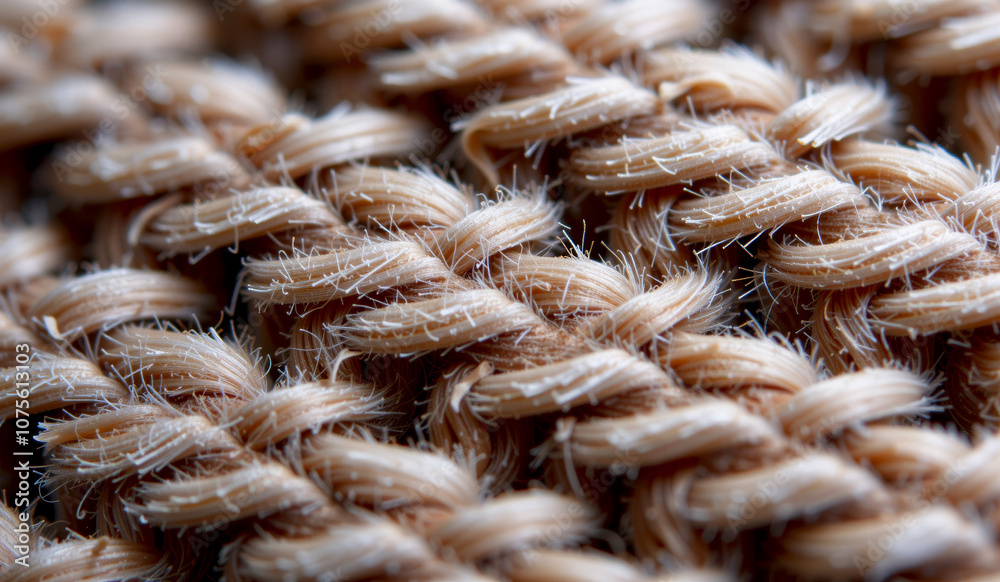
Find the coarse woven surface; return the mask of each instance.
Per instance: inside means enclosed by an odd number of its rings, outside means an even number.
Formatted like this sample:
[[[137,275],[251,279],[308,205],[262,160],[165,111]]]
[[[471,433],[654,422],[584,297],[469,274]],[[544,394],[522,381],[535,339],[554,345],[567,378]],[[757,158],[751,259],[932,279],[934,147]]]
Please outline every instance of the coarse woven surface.
[[[1000,573],[1000,34],[1000,5],[994,0],[252,0],[161,1],[9,0],[0,4],[0,454],[0,582],[46,580],[494,580],[988,580]]]

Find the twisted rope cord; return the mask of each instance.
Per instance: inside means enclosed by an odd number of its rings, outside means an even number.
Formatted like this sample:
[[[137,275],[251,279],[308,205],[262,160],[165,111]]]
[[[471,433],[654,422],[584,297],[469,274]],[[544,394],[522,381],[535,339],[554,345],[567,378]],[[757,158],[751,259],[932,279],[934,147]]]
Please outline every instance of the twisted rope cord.
[[[772,112],[747,111],[732,117],[711,118],[707,127],[673,116],[671,112],[624,125],[624,120],[635,117],[631,111],[614,112],[612,107],[604,121],[588,100],[593,98],[585,89],[604,90],[596,84],[570,84],[552,91],[552,85],[539,84],[541,96],[527,98],[536,100],[542,111],[569,107],[570,114],[565,119],[578,116],[584,123],[577,130],[603,130],[600,142],[611,142],[620,135],[626,135],[623,145],[585,146],[570,157],[570,177],[580,190],[589,188],[627,192],[646,188],[675,188],[674,193],[666,196],[649,195],[658,200],[653,217],[629,217],[626,212],[643,208],[636,201],[644,201],[645,192],[631,194],[619,207],[622,217],[616,223],[635,226],[630,240],[621,241],[623,250],[637,241],[647,257],[643,264],[654,279],[640,278],[641,284],[630,283],[626,278],[602,273],[600,268],[578,265],[590,281],[600,280],[591,289],[603,291],[606,285],[617,290],[618,297],[596,301],[587,296],[595,291],[579,290],[560,271],[561,264],[539,263],[533,254],[522,254],[531,248],[520,248],[516,253],[505,251],[552,234],[552,228],[541,228],[541,236],[490,228],[488,222],[493,217],[509,217],[496,208],[517,208],[516,204],[504,206],[505,202],[470,213],[465,207],[465,218],[473,218],[460,226],[463,216],[460,212],[442,220],[425,217],[427,206],[416,206],[416,211],[404,211],[396,216],[394,206],[386,229],[376,215],[375,221],[366,216],[367,227],[361,233],[345,226],[351,217],[341,211],[342,220],[314,206],[313,222],[305,218],[308,227],[317,227],[309,233],[304,245],[302,239],[291,239],[289,254],[304,253],[305,259],[279,260],[274,266],[280,272],[292,265],[312,267],[313,247],[330,256],[328,267],[333,273],[318,271],[320,285],[314,279],[308,287],[319,287],[319,294],[291,299],[292,303],[321,303],[336,300],[360,298],[364,302],[353,310],[338,315],[332,321],[322,321],[324,315],[315,310],[318,328],[333,332],[332,336],[352,348],[396,355],[461,348],[463,361],[467,356],[477,372],[471,374],[452,372],[451,378],[461,378],[457,385],[444,388],[446,399],[435,396],[442,403],[465,405],[465,399],[456,400],[450,392],[468,392],[470,401],[493,386],[502,390],[511,384],[518,387],[513,396],[517,399],[520,394],[543,394],[542,403],[554,396],[555,409],[533,402],[533,408],[513,408],[514,415],[562,411],[566,403],[606,406],[605,410],[587,411],[595,418],[582,418],[584,425],[564,422],[558,439],[570,441],[595,422],[600,429],[600,422],[625,422],[655,414],[666,401],[676,403],[689,400],[656,363],[667,364],[688,385],[706,386],[709,390],[736,388],[742,399],[747,394],[749,410],[766,413],[771,410],[781,410],[782,404],[814,391],[824,406],[832,406],[821,397],[838,394],[838,390],[811,391],[804,388],[818,378],[813,377],[808,383],[775,380],[764,373],[762,378],[726,384],[726,373],[710,363],[690,366],[685,378],[683,360],[669,354],[694,346],[693,354],[705,351],[697,345],[712,345],[722,339],[690,337],[678,328],[669,336],[669,350],[660,350],[663,335],[680,321],[695,316],[686,323],[692,331],[703,331],[717,325],[724,306],[707,309],[707,314],[699,319],[696,314],[685,312],[684,301],[679,309],[671,299],[671,286],[685,289],[685,277],[667,279],[676,272],[679,265],[695,266],[692,255],[661,247],[664,238],[694,243],[719,243],[785,226],[797,235],[803,230],[796,222],[817,220],[822,223],[829,216],[841,216],[843,221],[855,228],[856,224],[864,225],[868,230],[860,236],[849,231],[846,237],[835,227],[828,233],[820,225],[819,240],[808,240],[806,245],[771,244],[767,253],[760,255],[773,271],[785,274],[782,284],[806,289],[831,285],[847,287],[848,289],[828,292],[827,301],[856,288],[904,279],[906,284],[912,284],[911,272],[927,271],[916,287],[891,289],[868,299],[872,316],[862,318],[866,325],[878,329],[876,333],[909,335],[914,333],[938,333],[968,327],[988,328],[977,333],[989,337],[989,327],[995,316],[990,309],[990,293],[994,261],[990,248],[991,225],[994,221],[988,211],[991,195],[987,189],[974,196],[958,194],[958,198],[970,198],[948,211],[943,204],[930,216],[916,215],[925,220],[915,220],[903,213],[896,220],[891,212],[866,213],[864,201],[857,189],[845,188],[836,181],[837,173],[831,178],[818,168],[797,172],[788,162],[796,162],[795,157],[812,154],[812,150],[833,140],[839,140],[882,121],[890,110],[880,100],[879,93],[854,82],[834,86],[809,95],[798,104],[785,104]],[[354,140],[350,132],[326,134],[328,126],[322,120],[314,121],[295,116],[283,117],[280,123],[267,127],[263,139],[253,139],[254,133],[242,142],[228,138],[245,129],[237,122],[225,120],[226,129],[212,128],[224,149],[235,147],[236,156],[224,163],[241,156],[248,158],[252,166],[261,170],[273,180],[280,177],[307,179],[308,175],[324,166],[346,162],[339,152]],[[947,531],[956,544],[964,544],[972,550],[965,559],[966,554],[945,555],[936,551],[919,551],[923,546],[908,543],[910,553],[894,554],[874,570],[873,577],[906,570],[923,563],[949,568],[953,557],[974,571],[976,567],[988,568],[993,550],[982,534],[944,507],[935,506],[933,511],[920,516],[922,526]],[[61,287],[51,280],[40,279],[17,289],[17,303],[20,311],[41,320],[38,331],[60,342],[80,337],[123,321],[122,313],[101,305],[100,314],[88,313],[81,319],[75,313],[48,313],[52,299],[43,300],[40,308],[33,308],[53,290],[67,292],[71,287]],[[536,101],[510,102],[487,110],[464,125],[463,137],[483,131],[483,136],[488,136],[486,148],[513,148],[528,142],[566,136],[565,120],[562,117],[551,123],[542,120],[537,128],[529,116],[527,131],[496,129],[487,122],[503,120],[509,113],[519,120],[518,109],[531,110]],[[793,527],[781,544],[789,553],[775,557],[775,564],[800,573],[815,571],[817,564],[794,556],[808,555],[812,544],[829,546],[833,539],[845,539],[837,528],[853,527],[862,532],[880,528],[873,520],[870,526],[855,513],[825,528],[822,526]],[[911,385],[917,389],[902,389],[894,395],[892,390],[886,389],[886,400],[872,405],[874,412],[846,413],[844,425],[879,417],[893,410],[890,415],[908,415],[922,410],[919,400],[927,393],[921,382]],[[448,31],[439,24],[448,19],[432,18],[434,11],[428,5],[407,9],[406,18],[398,18],[374,46],[399,45],[401,30],[429,36]],[[250,226],[271,219],[252,215],[243,222],[243,218],[233,221],[231,229],[222,219],[216,220],[226,234],[213,239],[212,228],[203,229],[195,223],[195,241],[190,252],[197,250],[199,244],[202,250],[221,247],[248,235],[272,234],[270,230]],[[174,183],[172,175],[188,175],[182,166],[172,167],[171,163],[157,169],[164,171],[148,184],[145,179],[134,184],[113,185],[109,191],[133,197],[137,191],[146,196],[180,188],[193,188],[208,178],[197,178],[187,183]],[[709,193],[733,192],[737,197],[758,194],[764,198],[748,205],[743,198],[739,202],[731,219],[723,215],[711,205],[717,202],[707,197],[705,200],[683,200],[680,185],[704,179]],[[647,169],[614,171],[608,182],[594,184],[598,175],[577,170],[573,164],[587,160],[586,155],[598,160],[637,155],[641,159],[648,154],[652,163]],[[573,41],[574,26],[560,36],[587,62],[611,62],[639,45],[616,45],[620,38],[598,48],[588,45],[583,50]],[[604,366],[611,378],[620,369],[621,361],[636,362],[628,365],[645,371],[634,377],[638,381],[603,384],[589,380],[581,385],[574,385],[576,375],[587,365],[598,371]],[[607,19],[620,16],[623,22],[649,14],[641,9],[653,8],[640,2],[632,2],[629,7],[637,10],[597,10],[590,16],[581,16],[577,32],[595,24],[602,28]],[[818,191],[822,201],[827,191],[802,186],[802,176],[813,177],[835,192],[839,188],[845,193],[838,212],[835,199],[832,207],[823,202],[818,207],[807,206],[808,197]],[[836,109],[831,103],[842,99],[856,99],[847,103],[870,106],[870,119],[861,116],[816,115],[827,108]],[[712,498],[712,480],[696,491],[702,491],[694,505],[703,513],[699,517],[697,512],[674,522],[692,522],[697,527],[712,521],[704,516]],[[708,153],[726,153],[723,143],[710,140],[713,131],[724,130],[736,138],[732,155],[722,155],[718,167],[699,163]],[[473,32],[489,25],[461,2],[448,12],[454,21],[468,25]],[[324,43],[337,38],[335,25],[332,29],[328,23],[313,28],[314,33],[305,43],[315,49],[311,54],[320,55]],[[397,244],[392,252],[407,250],[395,267],[397,271],[385,271],[376,254],[392,247],[374,249],[370,244]],[[208,210],[226,213],[227,209],[241,209],[259,199],[253,193],[235,195],[230,206],[220,203]],[[697,224],[698,217],[711,216],[710,228],[732,220],[736,230],[702,234],[704,225],[684,230],[684,225]],[[361,156],[404,155],[409,149],[394,145],[396,137],[385,136],[387,150],[362,150]],[[479,144],[482,136],[462,142],[472,144],[470,159],[479,160],[478,164],[488,177],[491,170]],[[354,9],[357,16],[363,8],[382,7],[384,2],[361,2],[342,13],[331,13],[330,18],[320,22],[337,24],[340,17]],[[178,314],[169,309],[140,310],[134,316],[127,307],[128,317],[141,320],[154,315],[172,317]],[[643,41],[653,46],[677,37],[673,29],[665,33],[654,28],[647,33],[656,40]],[[109,47],[108,54],[88,54],[76,62],[99,63],[112,58],[118,47]],[[622,95],[643,95],[637,102],[652,102],[656,111],[663,107],[648,99],[647,94],[633,91],[635,84],[621,84]],[[653,304],[653,325],[628,323],[639,317],[645,307]],[[310,3],[289,3],[295,5],[278,9],[277,16],[287,18]],[[630,352],[595,351],[595,342],[609,342]],[[718,486],[722,491],[736,486],[723,468]],[[648,128],[668,128],[666,139],[647,138]],[[828,264],[825,252],[845,251],[841,263]],[[652,400],[643,390],[621,400],[622,396],[640,386],[654,385]],[[758,422],[741,407],[734,408],[736,418],[746,418],[750,426]],[[176,204],[168,200],[160,206],[150,208],[146,215],[161,215],[161,211]],[[555,373],[557,392],[553,393],[548,378],[540,384],[534,378]],[[696,299],[685,305],[694,312],[713,303]],[[565,400],[558,390],[570,387],[569,393],[584,397],[582,400]],[[554,270],[557,276],[539,283],[539,270]],[[272,274],[270,283],[279,287],[290,285],[296,281],[290,276],[286,284]],[[865,535],[854,537],[841,554],[849,557],[857,548],[850,545]],[[810,423],[783,419],[780,423],[786,429]],[[726,174],[733,171],[749,174],[746,184]],[[955,298],[975,301],[976,309],[968,311]],[[984,363],[970,369],[964,376],[972,379],[979,370],[988,368]],[[61,128],[46,130],[28,139],[44,139]],[[812,472],[823,475],[823,460],[810,465]],[[259,154],[259,148],[279,147],[271,157]],[[874,248],[876,255],[868,256],[869,265],[857,262],[857,254],[869,255]],[[753,389],[775,384],[777,395]],[[774,519],[765,512],[754,524],[762,525]],[[664,229],[655,224],[665,210],[668,218]],[[313,145],[332,138],[333,147],[323,149]],[[372,233],[389,234],[389,241],[372,240]],[[761,213],[757,208],[780,212],[763,216],[763,223],[756,220]],[[160,243],[160,251],[176,252],[172,243]],[[140,171],[148,154],[142,152],[135,160]],[[507,14],[532,14],[531,10],[522,6]],[[660,83],[659,92],[669,98],[671,88]],[[728,210],[726,195],[718,196],[720,208]],[[887,358],[865,361],[866,365],[880,366]],[[860,354],[871,350],[875,340],[855,351]],[[282,200],[305,200],[292,191]],[[751,474],[745,483],[757,483],[764,477]],[[124,257],[125,253],[115,252],[111,243],[106,255]],[[821,510],[803,501],[807,514]],[[419,261],[427,264],[420,273],[411,269]],[[561,297],[545,296],[554,289],[565,291]],[[976,267],[969,269],[963,264],[973,255]],[[790,400],[780,397],[783,390],[797,394]],[[611,356],[604,365],[594,355],[605,354]],[[793,270],[801,263],[803,275],[796,278]],[[943,306],[938,312],[928,313],[926,306]],[[501,373],[491,375],[483,365],[492,366]],[[601,37],[582,33],[588,43]],[[850,370],[852,361],[842,363],[841,372]],[[837,575],[851,576],[850,569],[837,570]],[[138,285],[143,275],[128,273]],[[608,120],[623,122],[621,126],[606,126]],[[392,223],[408,225],[414,233],[395,226]],[[126,235],[126,240],[136,241],[134,230]],[[185,144],[179,151],[200,151]],[[274,288],[264,303],[274,300],[276,296]],[[692,103],[699,103],[689,91],[686,98]],[[167,109],[157,112],[166,115],[180,115]],[[54,119],[51,110],[38,117]],[[492,338],[464,348],[470,341]],[[783,185],[787,190],[772,187],[769,181]],[[704,406],[717,407],[713,399],[708,399]],[[676,205],[680,205],[677,220],[672,213]],[[557,58],[554,68],[558,70],[564,61]],[[975,498],[989,503],[989,494]],[[94,31],[81,26],[83,36]],[[762,121],[766,121],[764,131],[756,131]],[[696,144],[702,143],[705,153],[699,153]],[[307,330],[313,338],[320,335],[318,331]],[[442,336],[441,330],[455,335],[449,338]],[[684,152],[695,152],[693,159],[683,155]],[[251,295],[255,292],[252,282],[247,288]],[[470,320],[468,326],[460,321],[461,316]],[[780,512],[778,519],[787,520],[787,514]],[[209,107],[202,120],[210,120]],[[721,173],[725,179],[717,182],[715,176]],[[139,226],[148,219],[140,214]],[[934,443],[943,450],[951,445]],[[303,232],[298,228],[291,229],[297,236]],[[279,225],[285,215],[273,219]],[[335,115],[329,120],[339,120],[342,113]],[[818,265],[827,272],[814,272]],[[680,408],[698,408],[698,403]],[[615,90],[615,79],[607,87]],[[943,215],[946,221],[942,224],[937,215]],[[328,373],[314,368],[311,373]],[[818,251],[812,260],[808,252]],[[369,286],[359,288],[357,280]],[[616,395],[607,402],[604,395]],[[58,292],[54,296],[56,302],[61,302]],[[260,10],[274,9],[266,4]],[[713,286],[722,289],[721,280]],[[42,315],[48,315],[53,321],[46,321]],[[563,349],[553,351],[554,343]],[[704,109],[711,109],[713,105],[701,105]],[[475,306],[454,310],[456,306]],[[358,243],[355,234],[363,234]],[[970,234],[955,232],[968,229]],[[209,146],[205,151],[212,151],[216,146]],[[487,334],[477,337],[477,330]],[[786,203],[780,193],[786,192]],[[714,372],[717,384],[712,386]],[[774,429],[763,429],[763,435]],[[812,218],[817,213],[822,213],[818,219]],[[143,243],[156,246],[156,241]],[[99,276],[91,279],[99,284]],[[440,357],[449,358],[450,354],[441,354]],[[849,374],[842,380],[848,384]],[[636,535],[637,548],[641,536]],[[292,213],[294,204],[287,204]],[[146,241],[155,241],[155,238],[146,237]],[[903,63],[922,62],[898,60]],[[826,349],[831,355],[837,350]],[[236,131],[226,134],[236,125]],[[929,190],[928,197],[937,194]],[[275,240],[281,249],[281,239]],[[806,431],[812,437],[816,431]],[[780,451],[786,444],[776,446]],[[100,46],[97,42],[86,46]],[[765,461],[768,447],[764,447]],[[742,358],[749,363],[753,358]],[[747,453],[752,463],[753,454]],[[238,178],[234,184],[243,184]],[[300,371],[310,367],[300,366]]]

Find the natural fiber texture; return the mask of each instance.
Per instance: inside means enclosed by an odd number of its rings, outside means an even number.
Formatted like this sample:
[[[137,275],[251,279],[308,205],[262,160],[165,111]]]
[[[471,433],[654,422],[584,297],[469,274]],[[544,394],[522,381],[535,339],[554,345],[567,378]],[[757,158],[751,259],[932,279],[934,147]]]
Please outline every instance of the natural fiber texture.
[[[0,9],[0,202],[0,435],[14,460],[0,471],[0,582],[11,580],[738,580],[986,580],[1000,572],[1000,185],[1000,10],[993,2],[600,0],[217,0],[211,3],[15,0]]]

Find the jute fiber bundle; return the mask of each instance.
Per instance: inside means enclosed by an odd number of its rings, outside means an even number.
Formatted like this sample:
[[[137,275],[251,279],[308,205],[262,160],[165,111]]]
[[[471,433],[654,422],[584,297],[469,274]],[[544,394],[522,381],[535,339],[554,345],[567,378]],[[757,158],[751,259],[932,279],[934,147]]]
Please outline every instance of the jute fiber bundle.
[[[158,1],[12,0],[0,6],[0,432],[8,454],[0,471],[0,580],[495,580],[987,580],[1000,570],[1000,6],[991,0],[734,0],[268,0]]]

